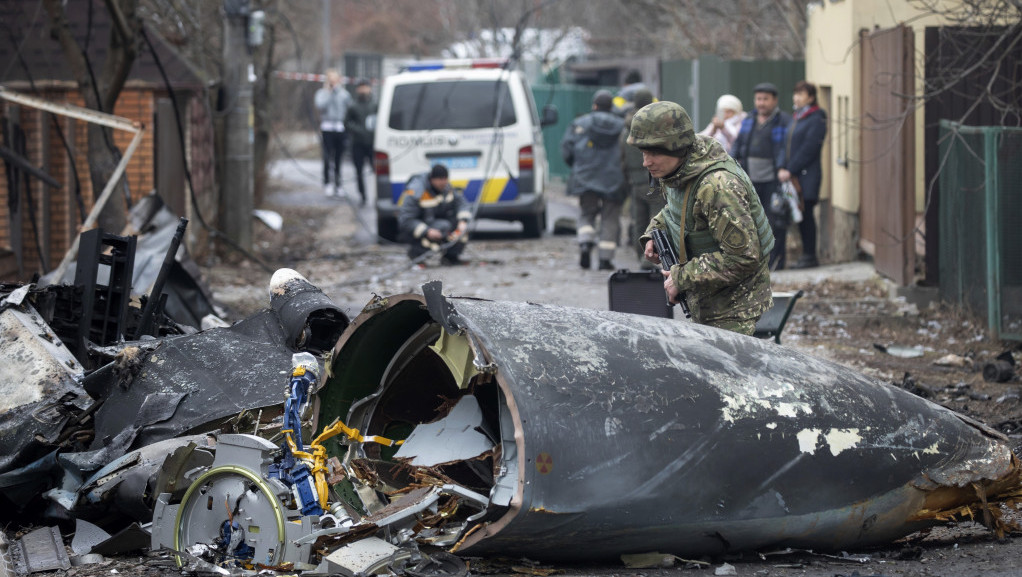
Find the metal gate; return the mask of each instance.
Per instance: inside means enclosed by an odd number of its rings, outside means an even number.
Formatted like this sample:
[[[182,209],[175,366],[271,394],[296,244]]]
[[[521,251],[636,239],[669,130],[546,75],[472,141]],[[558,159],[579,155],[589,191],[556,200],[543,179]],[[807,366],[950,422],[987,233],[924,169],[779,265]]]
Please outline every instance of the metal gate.
[[[915,268],[914,238],[914,111],[911,98],[914,93],[913,33],[910,27],[898,27],[861,34],[862,153],[860,222],[862,247],[868,252],[873,252],[876,270],[902,286],[912,282]]]
[[[939,153],[943,165],[939,176],[940,222],[941,236],[939,250],[941,297],[986,318],[992,338],[1022,340],[1022,262],[1018,248],[1022,243],[1022,229],[1017,225],[1022,218],[1022,163],[1017,162],[1022,154],[1022,129],[990,126],[972,127],[940,120]]]

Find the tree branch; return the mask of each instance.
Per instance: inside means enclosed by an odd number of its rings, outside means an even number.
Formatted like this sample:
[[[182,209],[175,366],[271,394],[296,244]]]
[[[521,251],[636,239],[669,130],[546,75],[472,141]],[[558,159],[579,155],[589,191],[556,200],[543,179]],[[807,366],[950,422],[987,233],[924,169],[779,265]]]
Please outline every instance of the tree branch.
[[[88,107],[100,111],[100,104],[91,76],[88,72],[88,65],[82,48],[71,33],[70,26],[61,0],[44,0],[44,4],[51,22],[50,34],[59,42],[72,74]]]

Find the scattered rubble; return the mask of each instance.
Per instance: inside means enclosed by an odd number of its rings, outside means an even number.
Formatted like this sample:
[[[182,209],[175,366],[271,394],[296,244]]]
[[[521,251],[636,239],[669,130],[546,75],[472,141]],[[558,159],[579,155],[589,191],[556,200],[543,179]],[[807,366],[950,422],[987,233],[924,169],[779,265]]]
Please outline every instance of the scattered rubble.
[[[643,551],[663,551],[659,561],[779,547],[832,551],[888,543],[915,530],[956,519],[979,519],[998,535],[1012,528],[996,507],[1020,496],[1022,470],[1005,437],[982,424],[831,362],[741,335],[666,319],[545,305],[446,297],[437,282],[424,285],[421,292],[374,298],[350,321],[320,290],[294,271],[280,270],[271,280],[270,307],[230,327],[185,331],[158,314],[155,335],[130,340],[132,322],[118,323],[117,336],[99,343],[50,328],[75,307],[34,309],[68,288],[12,287],[0,305],[0,347],[13,358],[44,365],[0,374],[8,406],[0,419],[0,433],[6,439],[0,476],[6,521],[35,519],[64,551],[54,523],[77,522],[76,564],[143,548],[171,553],[169,562],[186,570],[241,574],[262,571],[292,574],[468,573],[462,555],[514,555],[549,561],[613,559]],[[11,559],[45,548],[34,535],[11,543]]]

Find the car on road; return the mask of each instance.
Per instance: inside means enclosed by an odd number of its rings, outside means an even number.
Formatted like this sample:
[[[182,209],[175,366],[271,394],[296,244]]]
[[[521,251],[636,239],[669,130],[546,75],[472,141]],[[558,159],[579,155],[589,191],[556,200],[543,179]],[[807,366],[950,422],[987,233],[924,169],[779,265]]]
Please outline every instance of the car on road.
[[[386,78],[381,91],[374,141],[377,190],[377,228],[379,236],[396,241],[397,231],[396,216],[408,178],[437,164],[447,165],[452,186],[462,189],[465,197],[472,205],[476,217],[521,222],[524,236],[534,238],[541,235],[546,225],[546,190],[549,174],[541,127],[557,122],[556,108],[546,107],[541,118],[537,110],[529,83],[521,71],[509,69],[505,61],[496,59],[460,59],[416,62],[401,72]]]

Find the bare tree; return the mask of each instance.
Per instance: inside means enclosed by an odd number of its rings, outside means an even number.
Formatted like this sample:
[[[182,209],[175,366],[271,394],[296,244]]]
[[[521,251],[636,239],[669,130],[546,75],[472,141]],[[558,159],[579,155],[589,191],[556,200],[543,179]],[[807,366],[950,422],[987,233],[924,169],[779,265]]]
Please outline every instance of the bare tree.
[[[438,54],[441,47],[448,42],[453,34],[447,19],[452,11],[447,0],[381,0],[373,3],[357,0],[344,0],[334,4],[334,21],[336,32],[334,48],[342,50],[364,50],[390,54],[409,54],[426,56]]]
[[[1022,0],[964,0],[956,4],[939,2],[932,0],[914,0],[913,3],[922,15],[937,15],[943,25],[936,29],[938,50],[926,54],[926,64],[922,80],[923,92],[915,96],[918,105],[947,96],[965,97],[972,100],[971,106],[955,120],[961,123],[968,123],[975,113],[982,108],[994,111],[994,117],[985,119],[985,123],[993,122],[1009,126],[1022,126],[1022,12]]]
[[[50,19],[52,35],[59,41],[67,63],[87,107],[104,112],[112,112],[137,56],[140,42],[141,20],[138,16],[138,0],[104,0],[101,10],[105,8],[113,25],[107,43],[106,57],[99,71],[87,55],[90,42],[104,40],[91,38],[92,29],[93,5],[89,3],[87,16],[89,20],[85,38],[77,38],[72,32],[66,4],[58,0],[43,0]],[[88,124],[88,160],[93,191],[102,190],[112,175],[120,159],[120,151],[114,146],[111,129],[94,124]],[[126,180],[122,179],[125,202],[109,201],[98,219],[99,226],[107,230],[120,231],[125,222],[126,204],[131,202]]]
[[[252,87],[254,124],[253,133],[254,199],[258,207],[265,195],[265,161],[270,141],[275,96],[273,74],[283,61],[294,59],[303,60],[319,39],[300,34],[297,30],[320,30],[317,19],[318,11],[309,9],[310,4],[306,1],[297,6],[294,0],[253,0],[250,7],[251,12],[261,11],[265,15],[263,42],[251,49],[255,80]],[[167,41],[175,45],[198,69],[209,87],[219,87],[225,75],[222,49],[224,21],[222,3],[205,0],[143,0],[142,11],[148,24],[158,31]],[[211,90],[206,94],[205,105],[209,106],[217,134],[221,133],[225,104],[219,101],[219,90]]]
[[[670,58],[696,58],[703,54],[714,54],[727,59],[751,58],[770,59],[803,59],[807,0],[736,0],[729,2],[714,0],[613,0],[612,18],[600,18],[592,23],[594,33],[604,39],[604,53],[615,52],[624,54],[651,53]]]

